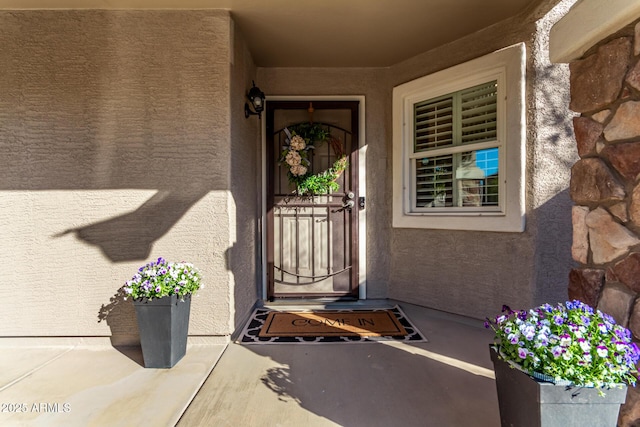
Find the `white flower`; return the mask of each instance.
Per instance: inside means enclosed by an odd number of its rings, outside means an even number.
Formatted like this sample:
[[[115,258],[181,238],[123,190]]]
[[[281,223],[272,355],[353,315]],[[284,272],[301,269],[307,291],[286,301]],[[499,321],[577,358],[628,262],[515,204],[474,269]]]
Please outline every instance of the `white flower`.
[[[300,136],[296,135],[291,139],[290,146],[292,150],[294,150],[298,151],[303,150],[306,146],[305,140]]]
[[[302,176],[306,174],[307,173],[307,169],[306,167],[299,164],[297,165],[293,165],[290,169],[291,173],[295,176]]]
[[[301,157],[299,153],[295,151],[289,151],[287,154],[285,159],[287,164],[291,166],[293,166],[300,165],[301,161]]]
[[[608,351],[607,347],[603,345],[599,345],[596,350],[598,355],[599,356],[603,358],[607,357],[608,353]]]

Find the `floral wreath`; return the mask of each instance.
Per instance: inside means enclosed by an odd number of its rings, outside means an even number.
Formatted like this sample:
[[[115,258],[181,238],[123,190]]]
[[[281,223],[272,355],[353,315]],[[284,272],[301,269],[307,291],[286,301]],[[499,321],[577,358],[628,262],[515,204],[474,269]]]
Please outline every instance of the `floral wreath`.
[[[283,129],[287,136],[285,149],[281,153],[279,164],[288,167],[288,181],[296,187],[295,193],[299,196],[310,196],[328,194],[339,189],[339,185],[336,181],[348,165],[347,156],[342,152],[342,143],[321,126],[313,123],[303,123]],[[328,141],[338,158],[329,169],[316,174],[311,173],[311,163],[309,159],[311,151],[318,145]]]

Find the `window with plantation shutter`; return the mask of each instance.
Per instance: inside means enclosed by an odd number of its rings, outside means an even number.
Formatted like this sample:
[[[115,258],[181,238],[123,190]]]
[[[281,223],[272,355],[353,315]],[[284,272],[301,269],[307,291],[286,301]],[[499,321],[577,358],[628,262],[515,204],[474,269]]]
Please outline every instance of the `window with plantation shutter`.
[[[399,86],[394,89],[394,226],[503,231],[522,231],[524,210],[523,161],[524,129],[524,45],[521,44]]]
[[[414,130],[412,162],[415,162],[415,209],[453,207],[477,207],[498,206],[499,186],[490,184],[499,180],[499,151],[497,137],[497,81],[494,80],[443,96],[414,104]],[[484,142],[482,150],[460,152],[434,157],[428,156],[432,151],[447,152],[446,147],[471,146]]]

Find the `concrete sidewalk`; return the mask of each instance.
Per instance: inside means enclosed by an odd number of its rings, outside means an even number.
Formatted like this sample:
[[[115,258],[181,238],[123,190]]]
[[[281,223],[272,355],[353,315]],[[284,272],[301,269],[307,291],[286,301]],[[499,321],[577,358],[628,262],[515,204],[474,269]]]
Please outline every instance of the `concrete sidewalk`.
[[[38,340],[20,339],[0,339],[0,426],[174,426],[215,365],[227,345],[198,339],[196,344],[190,342],[185,357],[171,369],[144,369],[140,347],[113,348],[107,340],[93,338],[81,339],[62,338]]]
[[[172,370],[144,369],[139,347],[114,349],[106,340],[97,344],[95,339],[61,339],[24,343],[25,339],[0,339],[0,426],[175,426],[324,426],[498,426],[499,422],[497,398],[488,348],[493,335],[479,321],[400,303],[405,313],[429,341],[425,343],[291,344],[252,345],[225,344],[213,339],[191,339],[186,355]]]

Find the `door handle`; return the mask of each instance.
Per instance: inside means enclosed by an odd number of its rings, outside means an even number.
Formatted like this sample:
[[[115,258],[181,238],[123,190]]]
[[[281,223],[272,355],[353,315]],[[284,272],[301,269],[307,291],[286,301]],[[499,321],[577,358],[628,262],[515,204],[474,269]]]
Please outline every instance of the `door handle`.
[[[335,210],[330,211],[335,213],[339,212],[342,212],[346,210],[350,212],[355,205],[355,201],[351,199],[349,199],[345,201],[341,207]]]
[[[343,201],[344,199],[342,206],[334,211],[331,212],[341,212],[346,210],[350,212],[355,206],[355,196],[354,192],[348,191],[345,195]]]
[[[355,205],[355,204],[354,200],[350,199],[345,202],[344,202],[342,207],[341,210],[345,210],[351,211],[351,210]]]

